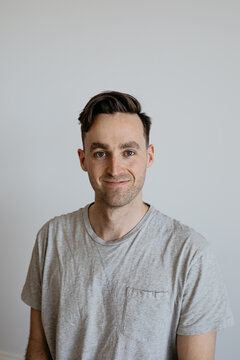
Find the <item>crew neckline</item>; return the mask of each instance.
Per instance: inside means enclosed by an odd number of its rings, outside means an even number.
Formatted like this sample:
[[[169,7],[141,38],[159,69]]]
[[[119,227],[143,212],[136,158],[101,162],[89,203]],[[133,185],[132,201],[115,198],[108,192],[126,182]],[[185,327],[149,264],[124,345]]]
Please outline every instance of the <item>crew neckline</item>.
[[[94,203],[91,203],[86,205],[83,209],[83,217],[85,226],[88,233],[91,239],[96,242],[102,245],[107,246],[117,246],[130,240],[134,234],[138,232],[140,228],[144,225],[149,218],[152,213],[153,213],[154,209],[153,205],[146,204],[150,207],[142,218],[130,231],[120,238],[116,240],[106,241],[98,236],[93,229],[90,222],[89,217],[89,207]]]

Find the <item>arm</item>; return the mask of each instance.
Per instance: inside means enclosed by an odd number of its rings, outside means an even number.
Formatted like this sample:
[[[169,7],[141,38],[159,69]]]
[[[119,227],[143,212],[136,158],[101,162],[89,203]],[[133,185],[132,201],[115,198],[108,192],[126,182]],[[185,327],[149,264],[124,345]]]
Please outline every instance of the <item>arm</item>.
[[[41,312],[32,308],[31,309],[30,330],[29,342],[28,343],[25,360],[50,360],[52,359],[49,351],[44,332],[42,324],[41,316]]]
[[[216,337],[216,332],[209,332],[209,333],[198,335],[185,336],[181,335],[177,335],[177,351],[179,360],[214,360],[215,349]]]

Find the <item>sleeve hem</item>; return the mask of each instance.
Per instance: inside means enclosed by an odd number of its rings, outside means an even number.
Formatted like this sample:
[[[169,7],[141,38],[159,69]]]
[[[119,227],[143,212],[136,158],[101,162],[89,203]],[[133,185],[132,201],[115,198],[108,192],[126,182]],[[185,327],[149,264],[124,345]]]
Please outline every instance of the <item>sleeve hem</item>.
[[[217,331],[221,330],[225,328],[234,326],[234,321],[232,317],[231,319],[227,320],[224,322],[217,324],[216,324],[211,327],[201,328],[197,327],[193,327],[179,328],[177,331],[177,335],[198,335],[210,332]]]
[[[28,298],[22,295],[21,298],[22,301],[27,305],[36,310],[41,311],[41,305],[39,304],[34,303],[34,301],[32,301]]]

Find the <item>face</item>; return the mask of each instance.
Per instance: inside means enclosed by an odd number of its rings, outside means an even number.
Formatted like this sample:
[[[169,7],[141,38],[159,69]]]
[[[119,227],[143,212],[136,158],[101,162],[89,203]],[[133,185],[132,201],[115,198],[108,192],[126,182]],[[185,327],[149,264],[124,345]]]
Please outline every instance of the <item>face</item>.
[[[85,150],[78,150],[81,165],[83,170],[88,172],[90,182],[95,192],[95,202],[99,202],[112,208],[121,207],[130,203],[141,199],[142,195],[142,188],[144,183],[147,167],[151,166],[153,159],[153,154],[154,150],[152,145],[146,146],[143,127],[141,120],[137,114],[119,113],[114,114],[101,114],[97,115],[91,128],[86,134],[84,143]]]

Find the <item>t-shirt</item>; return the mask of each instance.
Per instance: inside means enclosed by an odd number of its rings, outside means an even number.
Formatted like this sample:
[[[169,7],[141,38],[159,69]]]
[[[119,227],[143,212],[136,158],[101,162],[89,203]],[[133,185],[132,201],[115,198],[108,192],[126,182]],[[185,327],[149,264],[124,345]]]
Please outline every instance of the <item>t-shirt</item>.
[[[151,206],[145,215],[135,227],[120,239],[107,242],[97,236],[89,223],[88,206],[77,211],[57,217],[46,223],[38,233],[25,285],[22,294],[22,300],[31,307],[41,311],[43,326],[50,351],[53,359],[62,360],[141,360],[177,360],[176,335],[192,335],[216,331],[232,324],[233,320],[226,293],[217,264],[208,243],[198,232],[163,214]]]

